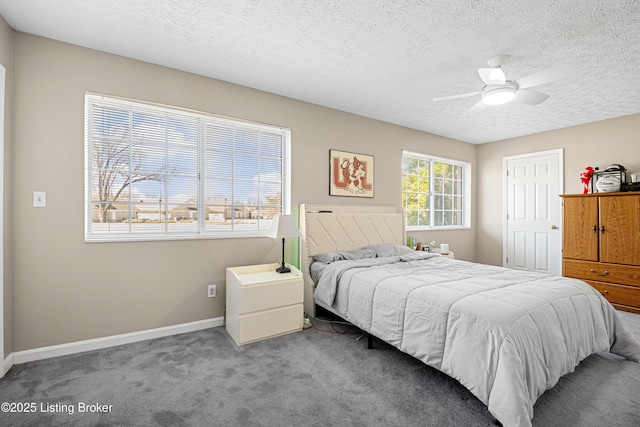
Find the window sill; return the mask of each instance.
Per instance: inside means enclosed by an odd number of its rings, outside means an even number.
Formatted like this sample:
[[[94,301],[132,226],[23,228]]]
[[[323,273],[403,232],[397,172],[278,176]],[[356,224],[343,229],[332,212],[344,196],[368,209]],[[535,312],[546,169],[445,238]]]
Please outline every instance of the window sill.
[[[141,242],[177,241],[184,241],[189,240],[194,241],[209,240],[232,239],[257,238],[263,238],[268,237],[265,233],[245,234],[211,235],[191,235],[143,236],[124,236],[122,235],[98,236],[85,237],[85,243],[118,243]]]
[[[410,231],[441,231],[462,230],[470,230],[473,228],[469,226],[449,226],[437,227],[425,226],[423,227],[405,227],[405,231],[409,232]]]

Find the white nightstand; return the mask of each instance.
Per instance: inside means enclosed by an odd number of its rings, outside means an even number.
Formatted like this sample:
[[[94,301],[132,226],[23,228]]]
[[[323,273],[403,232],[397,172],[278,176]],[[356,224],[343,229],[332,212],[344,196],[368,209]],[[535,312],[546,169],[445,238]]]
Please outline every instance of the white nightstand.
[[[269,264],[226,268],[226,329],[237,344],[242,345],[261,340],[302,330],[303,326],[303,278],[301,272],[293,266],[289,265],[290,273],[279,273],[275,271],[279,264]]]
[[[435,253],[441,256],[442,256],[450,258],[455,259],[455,255],[453,251],[449,251],[446,255],[443,255],[440,251],[440,249],[436,248],[434,252]]]

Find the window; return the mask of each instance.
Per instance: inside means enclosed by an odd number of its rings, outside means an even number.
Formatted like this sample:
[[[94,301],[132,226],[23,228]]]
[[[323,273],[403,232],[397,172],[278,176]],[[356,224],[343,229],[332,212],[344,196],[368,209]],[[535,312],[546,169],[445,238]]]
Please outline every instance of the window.
[[[405,221],[407,229],[461,228],[470,227],[470,163],[433,157],[403,150],[402,171],[402,202],[405,212]]]
[[[87,94],[85,100],[85,156],[86,218],[85,237],[86,241],[180,239],[218,237],[263,236],[268,231],[274,214],[289,214],[290,172],[290,129],[213,116],[209,114],[95,95]]]

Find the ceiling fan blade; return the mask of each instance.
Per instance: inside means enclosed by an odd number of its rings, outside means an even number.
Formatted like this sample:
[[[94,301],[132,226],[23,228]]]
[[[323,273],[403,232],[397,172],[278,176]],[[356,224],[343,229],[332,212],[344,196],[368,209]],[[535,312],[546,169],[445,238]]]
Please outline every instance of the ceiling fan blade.
[[[549,95],[530,89],[521,89],[517,91],[513,101],[522,104],[533,105],[537,105],[549,98]]]
[[[520,88],[523,89],[548,83],[568,77],[574,74],[576,71],[575,67],[571,65],[559,65],[554,67],[553,67],[530,74],[521,78],[516,81]]]
[[[456,99],[470,97],[482,93],[479,91],[475,92],[473,92],[455,95],[450,96],[438,97],[433,98],[433,101],[437,101],[435,102],[442,101]]]
[[[493,68],[479,68],[478,73],[483,82],[487,85],[504,85],[506,82],[506,77],[502,69],[498,67]]]
[[[481,99],[468,110],[468,112],[472,113],[476,113],[481,111],[484,110],[487,105],[486,105],[482,99]]]

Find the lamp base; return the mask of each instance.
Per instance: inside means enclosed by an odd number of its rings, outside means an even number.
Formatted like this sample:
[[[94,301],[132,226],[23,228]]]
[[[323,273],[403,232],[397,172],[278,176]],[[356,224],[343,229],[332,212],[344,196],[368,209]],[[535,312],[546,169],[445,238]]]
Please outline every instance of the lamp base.
[[[281,273],[287,273],[291,272],[290,268],[283,264],[278,268],[277,267],[276,272]]]

